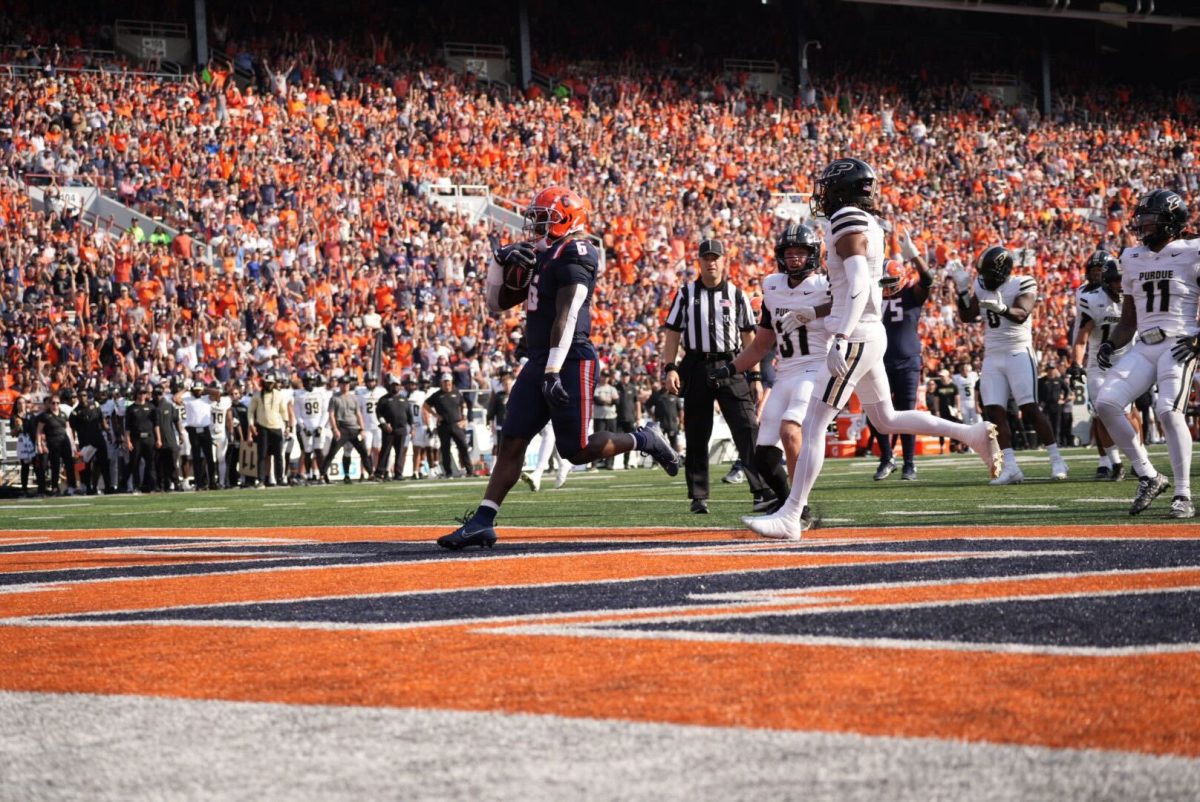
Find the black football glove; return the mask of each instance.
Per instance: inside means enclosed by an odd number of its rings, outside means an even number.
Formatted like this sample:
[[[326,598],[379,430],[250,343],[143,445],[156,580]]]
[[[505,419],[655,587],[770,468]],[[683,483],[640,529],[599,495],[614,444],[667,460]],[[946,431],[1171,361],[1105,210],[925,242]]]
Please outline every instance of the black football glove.
[[[1173,357],[1180,362],[1186,362],[1200,353],[1200,334],[1178,337],[1176,343],[1171,352]]]
[[[522,290],[528,287],[532,279],[537,259],[537,254],[532,244],[528,242],[518,242],[501,248],[495,252],[496,261],[504,268],[504,283],[510,290]]]
[[[1086,372],[1080,365],[1073,365],[1067,369],[1067,377],[1074,383],[1082,383],[1086,381]]]
[[[543,378],[541,387],[543,396],[547,402],[552,408],[559,409],[565,407],[570,401],[570,397],[562,383],[560,376],[556,371],[552,373],[546,373]]]
[[[716,386],[718,382],[730,378],[733,373],[732,364],[727,362],[711,369],[708,374],[708,383],[712,386]]]
[[[1101,368],[1106,370],[1112,367],[1112,356],[1115,349],[1111,342],[1103,342],[1100,346],[1097,353],[1097,362]]]

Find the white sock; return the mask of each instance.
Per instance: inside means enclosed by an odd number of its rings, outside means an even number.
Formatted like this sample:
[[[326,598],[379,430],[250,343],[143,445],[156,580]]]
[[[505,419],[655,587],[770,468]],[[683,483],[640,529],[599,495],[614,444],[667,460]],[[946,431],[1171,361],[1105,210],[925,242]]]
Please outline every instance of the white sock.
[[[1120,454],[1120,449],[1114,445],[1108,449],[1107,457],[1112,465],[1120,465],[1122,461]]]
[[[1056,443],[1052,443],[1045,447],[1049,455],[1052,460],[1057,460],[1061,458],[1058,445]]]
[[[1126,417],[1122,408],[1115,403],[1106,402],[1106,396],[1102,392],[1101,400],[1097,405],[1097,410],[1115,444],[1129,457],[1132,471],[1140,477],[1154,478],[1158,472],[1150,462],[1144,448],[1139,441],[1132,425]]]
[[[1099,458],[1098,467],[1103,468],[1112,468],[1112,461],[1107,453]]]
[[[822,468],[825,457],[825,444],[824,437],[810,437],[803,440],[796,465],[796,475],[793,479],[788,499],[777,514],[797,518],[808,501],[809,495]],[[815,397],[810,402],[803,424],[803,431],[824,432],[836,417],[838,410]]]
[[[1166,437],[1175,485],[1175,495],[1191,498],[1190,486],[1191,451],[1192,445],[1191,438],[1184,414],[1180,412],[1170,411],[1161,414],[1160,418]]]
[[[1004,448],[1002,452],[1004,466],[1006,469],[1010,467],[1017,467],[1017,465],[1014,448]]]

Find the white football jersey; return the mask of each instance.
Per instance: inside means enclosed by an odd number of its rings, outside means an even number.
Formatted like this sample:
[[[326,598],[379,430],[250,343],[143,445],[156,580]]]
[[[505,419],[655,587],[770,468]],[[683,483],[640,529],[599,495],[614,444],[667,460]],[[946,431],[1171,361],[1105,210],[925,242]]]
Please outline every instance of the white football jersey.
[[[869,268],[868,286],[862,291],[868,293],[867,301],[857,326],[849,335],[849,339],[858,341],[885,337],[882,326],[882,291],[879,285],[883,272],[885,239],[883,230],[874,216],[851,205],[837,210],[824,224],[828,279],[832,296],[832,310],[826,320],[826,329],[830,334],[838,331],[845,320],[849,305],[849,288],[843,260],[836,252],[836,243],[843,237],[852,233],[865,233],[868,242],[867,257]]]
[[[1032,313],[1023,322],[1018,323],[996,313],[981,309],[980,317],[984,325],[984,354],[1006,354],[1032,346]],[[991,299],[998,299],[1008,307],[1012,307],[1017,297],[1030,293],[1037,293],[1036,280],[1030,276],[1011,275],[996,291],[985,289],[981,278],[976,280],[975,293],[980,300]]]
[[[328,418],[329,406],[332,395],[331,391],[322,387],[317,387],[310,391],[301,388],[294,392],[295,413],[300,425],[309,430],[319,429],[326,425]]]
[[[797,374],[813,363],[824,363],[828,349],[828,334],[822,321],[818,320],[785,335],[780,332],[777,326],[778,318],[790,310],[802,306],[815,307],[830,301],[830,287],[828,279],[823,275],[811,274],[794,287],[789,286],[787,274],[775,273],[763,279],[763,296],[759,325],[775,331],[779,357],[777,371],[780,376]]]
[[[232,401],[229,396],[223,395],[216,401],[212,405],[212,432],[214,440],[223,440],[227,438],[226,428],[227,424],[226,422],[232,406]]]
[[[356,395],[360,410],[362,414],[365,428],[375,430],[380,429],[380,423],[376,412],[378,403],[387,393],[384,388],[377,386],[372,389],[362,386],[356,389]]]
[[[1173,240],[1157,253],[1141,245],[1126,249],[1120,256],[1123,293],[1133,297],[1137,314],[1137,327],[1140,332],[1160,326],[1167,335],[1191,334],[1197,330],[1197,313],[1200,294],[1200,239]]]
[[[960,409],[975,410],[976,387],[980,378],[974,370],[970,370],[966,376],[957,373],[952,376],[951,380],[957,390]]]
[[[1084,320],[1090,319],[1094,324],[1088,338],[1085,368],[1089,370],[1100,370],[1096,357],[1101,343],[1109,339],[1110,333],[1120,321],[1122,310],[1122,299],[1113,299],[1102,287],[1093,290],[1080,293],[1077,299],[1077,309],[1080,326]],[[1126,347],[1114,352],[1114,356],[1119,356],[1129,349]]]

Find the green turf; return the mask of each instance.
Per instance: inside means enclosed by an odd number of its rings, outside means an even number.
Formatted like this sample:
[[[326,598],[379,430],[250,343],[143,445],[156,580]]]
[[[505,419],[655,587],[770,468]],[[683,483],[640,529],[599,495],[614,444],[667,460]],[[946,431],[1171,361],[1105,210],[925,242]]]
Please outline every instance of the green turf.
[[[1091,450],[1064,450],[1073,475],[1066,482],[1049,481],[1049,464],[1044,454],[1022,453],[1019,458],[1028,480],[1020,486],[988,487],[980,461],[972,456],[919,458],[917,482],[901,482],[899,471],[883,482],[872,481],[876,460],[829,460],[812,496],[812,505],[830,526],[1005,525],[1100,523],[1132,524],[1167,520],[1170,490],[1138,519],[1126,514],[1137,484],[1132,478],[1120,483],[1094,481],[1095,457]],[[482,496],[485,480],[415,481],[283,489],[19,500],[0,502],[0,529],[130,528],[229,526],[387,525],[410,524],[454,527],[453,518],[475,505]],[[690,515],[683,475],[670,479],[661,470],[605,471],[572,474],[565,488],[553,491],[551,474],[538,494],[519,483],[503,505],[499,526],[664,526],[741,527],[739,516],[751,513],[748,486],[721,484],[728,466],[713,466],[709,516]],[[1160,469],[1169,468],[1162,446],[1150,452]],[[1200,460],[1193,460],[1193,477],[1200,468]],[[1200,519],[1180,522],[1181,526],[1195,525]]]

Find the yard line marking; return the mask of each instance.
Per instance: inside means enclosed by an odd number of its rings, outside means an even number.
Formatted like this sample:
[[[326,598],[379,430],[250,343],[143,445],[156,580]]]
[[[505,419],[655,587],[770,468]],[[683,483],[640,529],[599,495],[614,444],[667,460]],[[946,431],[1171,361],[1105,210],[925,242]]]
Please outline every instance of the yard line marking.
[[[431,494],[414,494],[408,497],[413,500],[421,500],[433,498],[444,498],[453,497],[455,494],[439,493],[435,493]]]
[[[1072,500],[1077,503],[1119,503],[1125,501],[1125,499],[1118,497],[1110,497],[1106,498],[1098,497],[1093,497],[1091,498],[1079,498]]]
[[[362,498],[346,499],[342,499],[336,500],[336,503],[358,503],[368,501],[374,501],[385,500],[381,497],[360,497]]]
[[[364,513],[369,514],[390,514],[413,513],[421,511],[417,509],[395,509],[393,510],[365,510]]]
[[[114,516],[150,515],[151,514],[165,514],[169,512],[166,510],[147,510],[145,511],[130,511],[120,512],[98,513],[99,514]]]
[[[985,505],[976,505],[981,509],[1014,510],[1035,510],[1058,509],[1060,505],[1044,504],[989,504]]]
[[[37,520],[60,520],[65,516],[31,516],[27,517],[22,517],[18,520],[24,520],[28,521]]]
[[[933,510],[925,511],[918,510],[916,511],[887,511],[880,513],[884,515],[909,516],[947,515],[951,515],[960,514],[959,511],[948,511],[944,510],[934,511]]]
[[[306,506],[308,502],[287,502],[285,503],[266,503],[262,506],[267,507],[289,507]]]
[[[0,509],[6,510],[17,509],[45,509],[49,502],[37,504],[19,504],[3,505]],[[64,502],[60,502],[60,508],[69,506],[74,507],[80,507],[91,506],[91,502],[78,503]]]
[[[202,507],[200,508],[185,508],[184,511],[194,513],[214,512],[219,511],[226,511],[230,508],[224,507]]]

